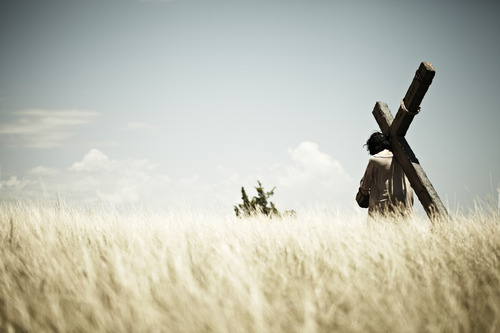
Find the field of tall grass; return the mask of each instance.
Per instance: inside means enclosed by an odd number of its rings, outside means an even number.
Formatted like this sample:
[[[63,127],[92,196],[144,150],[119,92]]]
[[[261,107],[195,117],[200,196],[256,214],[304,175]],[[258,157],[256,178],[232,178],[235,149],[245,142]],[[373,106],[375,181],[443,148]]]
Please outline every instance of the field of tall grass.
[[[0,203],[0,331],[7,332],[500,332],[500,219],[497,207],[479,208],[469,213],[454,213],[451,220],[433,225],[422,215],[405,221],[387,220],[367,222],[365,216],[346,216],[321,210],[298,211],[297,216],[271,220],[264,217],[244,219],[185,210],[158,214],[145,210],[120,212],[110,207],[78,207],[67,204],[52,205],[26,202]]]

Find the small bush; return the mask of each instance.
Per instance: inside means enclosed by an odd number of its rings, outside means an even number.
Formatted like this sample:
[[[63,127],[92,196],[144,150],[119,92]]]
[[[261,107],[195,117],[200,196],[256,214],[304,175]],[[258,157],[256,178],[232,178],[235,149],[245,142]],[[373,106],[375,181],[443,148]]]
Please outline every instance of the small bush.
[[[255,187],[257,192],[257,196],[255,196],[250,200],[243,186],[241,189],[243,203],[233,207],[237,217],[248,217],[256,215],[265,215],[270,217],[281,216],[274,203],[267,200],[274,194],[275,186],[270,192],[265,192],[263,187],[260,181],[257,181],[258,185],[259,186]],[[295,213],[292,209],[292,211],[285,211],[284,215],[295,215]]]

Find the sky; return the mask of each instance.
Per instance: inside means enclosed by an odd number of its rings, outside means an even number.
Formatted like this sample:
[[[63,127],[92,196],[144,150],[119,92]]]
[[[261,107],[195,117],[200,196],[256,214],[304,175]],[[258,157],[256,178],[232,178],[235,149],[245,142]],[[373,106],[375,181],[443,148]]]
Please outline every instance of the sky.
[[[394,115],[421,61],[429,61],[437,72],[406,137],[442,201],[451,210],[474,206],[475,200],[498,199],[500,183],[500,143],[498,95],[500,91],[500,19],[500,1],[445,1],[209,0],[0,0],[0,199],[5,200],[31,199],[45,201],[59,198],[82,203],[106,202],[131,207],[144,205],[164,209],[187,207],[231,212],[240,201],[242,185],[251,197],[259,179],[267,190],[277,187],[272,198],[279,210],[319,207],[364,213],[353,201],[369,157],[363,145],[378,126],[371,113],[377,100],[386,102]]]

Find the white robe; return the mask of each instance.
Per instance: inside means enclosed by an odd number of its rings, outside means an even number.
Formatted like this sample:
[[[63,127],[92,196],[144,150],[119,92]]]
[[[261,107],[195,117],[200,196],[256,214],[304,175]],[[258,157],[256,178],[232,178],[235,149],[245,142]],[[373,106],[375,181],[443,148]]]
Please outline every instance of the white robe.
[[[413,190],[408,179],[397,160],[393,156],[392,152],[388,150],[384,150],[370,158],[363,178],[361,179],[359,191],[364,195],[369,195],[369,213],[372,214],[381,210],[385,210],[394,211],[395,207],[399,206],[404,209],[411,209],[413,205]]]

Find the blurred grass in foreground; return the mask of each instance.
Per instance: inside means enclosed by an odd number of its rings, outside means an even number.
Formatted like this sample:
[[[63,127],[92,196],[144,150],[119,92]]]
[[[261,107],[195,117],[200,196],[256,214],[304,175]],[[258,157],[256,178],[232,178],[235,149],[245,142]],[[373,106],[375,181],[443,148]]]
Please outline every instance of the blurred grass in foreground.
[[[111,208],[82,209],[63,204],[54,206],[21,202],[0,204],[0,330],[6,332],[80,331],[93,332],[419,332],[500,332],[500,220],[497,207],[476,208],[472,213],[454,213],[452,221],[432,226],[426,217],[416,217],[408,221],[377,221],[367,224],[364,216],[343,216],[314,210],[283,219],[220,217],[206,213],[180,212],[156,214],[145,211],[121,213]]]

